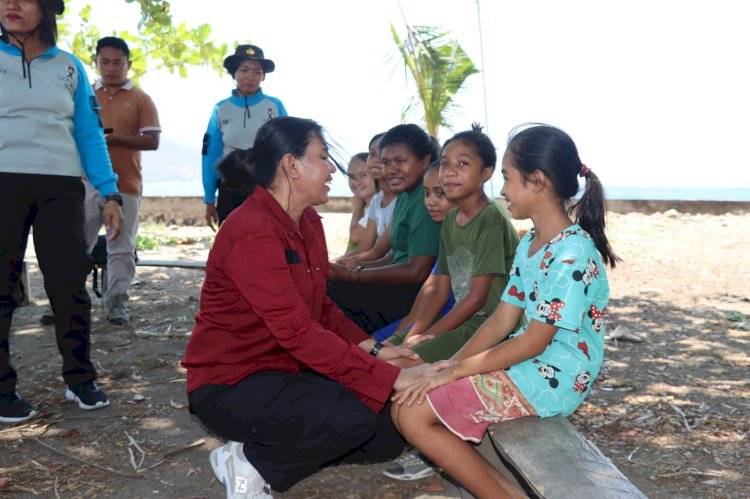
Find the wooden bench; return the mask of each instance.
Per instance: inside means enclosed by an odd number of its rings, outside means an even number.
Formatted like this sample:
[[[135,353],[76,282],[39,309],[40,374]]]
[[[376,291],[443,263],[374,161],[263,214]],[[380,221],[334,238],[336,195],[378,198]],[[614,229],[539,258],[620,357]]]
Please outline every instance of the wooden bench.
[[[595,445],[583,437],[564,416],[557,416],[549,418],[526,417],[492,425],[477,450],[505,475],[527,492],[530,496],[548,499],[564,499],[615,498],[619,499],[646,498]],[[461,498],[474,498],[467,490],[461,489]]]

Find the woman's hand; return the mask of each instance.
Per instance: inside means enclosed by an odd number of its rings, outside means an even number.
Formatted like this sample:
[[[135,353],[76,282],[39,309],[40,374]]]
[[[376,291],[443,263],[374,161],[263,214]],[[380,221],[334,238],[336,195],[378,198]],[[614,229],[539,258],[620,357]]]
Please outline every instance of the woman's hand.
[[[329,267],[328,279],[332,281],[351,281],[352,275],[352,270],[338,263],[330,262]]]
[[[410,349],[399,346],[391,346],[386,344],[379,352],[377,358],[384,361],[389,362],[401,358],[405,358],[415,360],[419,360],[420,358],[419,354]]]
[[[215,224],[218,225],[218,215],[215,203],[206,203],[205,217],[207,225],[215,232],[216,231]]]
[[[334,262],[337,263],[349,269],[355,270],[359,265],[359,262],[354,258],[350,257],[341,257]]]
[[[431,390],[438,387],[455,381],[458,377],[456,373],[459,362],[455,361],[442,361],[432,365],[429,365],[421,371],[419,376],[410,384],[404,388],[397,387],[398,381],[394,387],[398,392],[392,397],[392,401],[400,405],[405,404],[410,407],[415,402],[422,404],[427,393]]]

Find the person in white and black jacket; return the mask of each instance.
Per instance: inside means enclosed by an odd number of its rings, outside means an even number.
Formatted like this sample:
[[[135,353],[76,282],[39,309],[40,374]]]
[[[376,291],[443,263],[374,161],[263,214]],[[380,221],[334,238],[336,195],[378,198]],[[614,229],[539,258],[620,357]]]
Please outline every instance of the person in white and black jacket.
[[[265,58],[263,50],[259,46],[246,44],[237,46],[233,54],[225,58],[223,66],[232,77],[236,87],[228,98],[222,100],[214,106],[203,138],[202,157],[202,176],[206,209],[205,216],[207,224],[213,228],[215,224],[221,224],[231,211],[242,203],[248,195],[241,187],[245,182],[245,173],[240,171],[230,172],[220,172],[217,168],[221,159],[233,151],[246,150],[253,147],[258,130],[266,122],[275,117],[287,116],[287,112],[282,102],[277,98],[264,94],[261,85],[267,74],[275,71],[275,64],[272,60]]]
[[[84,175],[106,200],[104,219],[112,240],[118,236],[122,221],[121,198],[116,185],[117,177],[113,172],[97,110],[98,106],[83,66],[80,60],[56,47],[57,33],[56,16],[64,11],[63,0],[0,0],[0,188],[0,211],[3,220],[0,232],[0,422],[13,423],[30,419],[38,411],[16,393],[17,375],[10,361],[9,338],[13,313],[19,305],[21,295],[19,277],[31,226],[33,230],[36,255],[54,311],[57,344],[63,360],[62,375],[67,387],[66,398],[77,402],[81,409],[97,409],[109,405],[108,396],[95,384],[96,372],[90,359],[90,300],[85,287],[85,279],[92,266],[83,231]]]

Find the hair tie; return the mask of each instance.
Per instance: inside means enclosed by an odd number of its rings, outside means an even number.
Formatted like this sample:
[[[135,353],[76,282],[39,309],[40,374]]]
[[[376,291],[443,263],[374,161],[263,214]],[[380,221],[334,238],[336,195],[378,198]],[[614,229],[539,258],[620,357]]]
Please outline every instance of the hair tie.
[[[582,164],[579,171],[579,176],[582,177],[587,177],[591,171],[591,169],[584,164]]]

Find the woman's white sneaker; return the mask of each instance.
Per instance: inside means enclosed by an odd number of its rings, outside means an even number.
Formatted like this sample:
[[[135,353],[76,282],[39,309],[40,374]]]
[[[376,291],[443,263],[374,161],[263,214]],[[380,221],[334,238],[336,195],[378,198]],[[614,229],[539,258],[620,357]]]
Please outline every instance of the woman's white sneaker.
[[[225,487],[227,499],[272,499],[269,488],[262,477],[246,458],[242,450],[243,444],[239,442],[230,442],[210,452],[210,463],[217,478]]]

